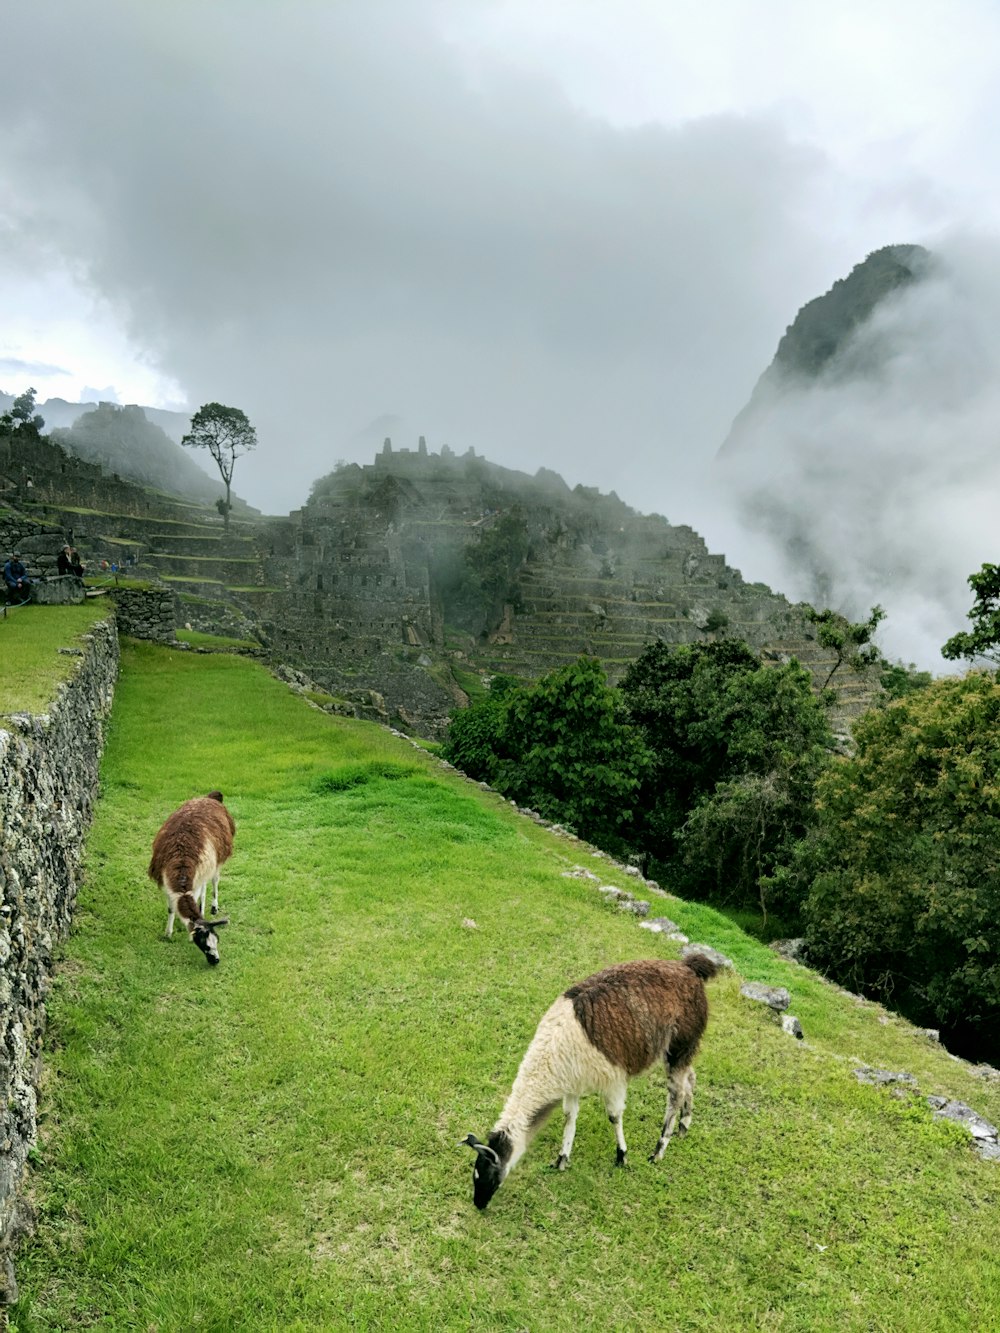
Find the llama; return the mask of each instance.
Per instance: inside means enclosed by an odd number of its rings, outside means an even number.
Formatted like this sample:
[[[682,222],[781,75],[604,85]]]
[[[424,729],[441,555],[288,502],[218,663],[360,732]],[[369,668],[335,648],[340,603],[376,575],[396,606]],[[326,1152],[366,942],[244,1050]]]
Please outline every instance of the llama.
[[[209,879],[213,884],[212,913],[218,912],[218,890],[220,867],[232,853],[235,824],[224,804],[221,791],[212,791],[207,796],[190,799],[170,815],[155,837],[148,874],[164,891],[169,905],[165,936],[172,937],[175,913],[184,920],[192,940],[213,966],[219,963],[218,942],[215,932],[228,923],[228,918],[206,919],[205,912]]]
[[[660,1161],[675,1130],[682,1136],[691,1124],[695,1083],[693,1061],[707,1022],[708,1006],[704,982],[715,975],[718,966],[701,953],[680,960],[635,960],[610,967],[567,989],[545,1013],[524,1056],[502,1114],[484,1144],[471,1134],[461,1141],[477,1153],[473,1172],[474,1204],[483,1210],[523,1154],[546,1119],[561,1100],[566,1118],[556,1169],[566,1169],[573,1144],[581,1096],[601,1094],[617,1140],[616,1166],[625,1165],[627,1149],[622,1123],[629,1078],[644,1072],[662,1057],[666,1066],[668,1091],[663,1128],[649,1161]]]

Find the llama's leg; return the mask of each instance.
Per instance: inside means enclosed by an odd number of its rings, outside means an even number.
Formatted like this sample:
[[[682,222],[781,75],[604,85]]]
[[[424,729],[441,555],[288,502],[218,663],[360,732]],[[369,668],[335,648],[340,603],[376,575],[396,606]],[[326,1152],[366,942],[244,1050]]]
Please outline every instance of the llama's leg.
[[[683,1136],[690,1127],[693,1115],[693,1104],[696,1081],[695,1071],[692,1065],[688,1070],[680,1116],[676,1132],[679,1137]]]
[[[220,872],[217,868],[213,877],[212,915],[217,915],[219,908],[218,890],[219,886]]]
[[[623,1116],[627,1093],[627,1083],[623,1083],[605,1095],[605,1105],[609,1120],[614,1129],[617,1147],[616,1154],[616,1166],[625,1166],[627,1149],[623,1128]]]
[[[575,1135],[577,1119],[579,1108],[579,1098],[567,1096],[563,1098],[563,1108],[566,1116],[561,1149],[555,1165],[557,1169],[562,1170],[566,1168],[571,1153]]]
[[[165,932],[166,938],[171,938],[173,933],[175,914],[174,904],[172,899],[168,899],[168,914]]]
[[[686,1066],[684,1067],[671,1069],[668,1061],[664,1060],[667,1067],[667,1105],[661,1134],[650,1160],[654,1162],[659,1161],[663,1156],[674,1130],[684,1097],[688,1070]]]
[[[195,892],[194,897],[195,905],[199,914],[203,919],[205,916],[205,910],[207,895],[207,879]]]

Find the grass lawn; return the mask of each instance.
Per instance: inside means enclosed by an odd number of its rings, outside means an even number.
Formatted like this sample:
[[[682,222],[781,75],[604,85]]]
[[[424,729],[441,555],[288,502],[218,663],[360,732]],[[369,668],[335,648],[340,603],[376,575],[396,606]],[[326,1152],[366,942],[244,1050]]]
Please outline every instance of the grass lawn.
[[[58,653],[60,647],[80,647],[80,636],[90,630],[95,623],[107,618],[111,608],[99,598],[97,606],[92,602],[79,605],[53,606],[31,604],[9,610],[6,617],[0,616],[0,662],[4,666],[0,678],[0,715],[13,712],[42,712],[52,703],[58,683],[71,677],[79,665],[79,657]]]
[[[178,629],[175,634],[178,641],[187,643],[193,647],[204,647],[218,650],[246,648],[255,649],[260,647],[258,641],[234,637],[217,635],[206,632]]]
[[[472,1154],[456,1142],[493,1124],[540,1015],[566,985],[613,961],[675,951],[564,871],[583,863],[623,886],[629,879],[579,844],[556,837],[382,728],[315,712],[249,660],[127,645],[102,773],[103,796],[89,841],[87,881],[51,1001],[41,1141],[30,1185],[40,1212],[39,1232],[17,1259],[22,1298],[10,1316],[18,1333],[55,1329],[374,1329],[927,1330],[996,1328],[1000,1299],[1000,1168],[976,1158],[963,1131],[933,1122],[921,1099],[857,1084],[854,1060],[915,1073],[923,1091],[961,1096],[996,1123],[1000,1091],[876,1005],[860,1005],[760,945],[719,914],[672,900],[655,902],[691,936],[728,952],[745,977],[789,985],[808,1041],[785,1037],[769,1012],[740,998],[733,975],[710,982],[711,1020],[701,1056],[693,1129],[654,1167],[645,1162],[663,1117],[663,1074],[633,1081],[625,1122],[631,1166],[614,1170],[614,1138],[597,1101],[584,1102],[570,1171],[552,1172],[562,1126],[555,1116],[483,1215],[471,1205]],[[221,966],[212,970],[182,932],[164,942],[165,903],[144,875],[152,838],[163,817],[183,799],[219,786],[238,824],[235,855],[221,877]]]

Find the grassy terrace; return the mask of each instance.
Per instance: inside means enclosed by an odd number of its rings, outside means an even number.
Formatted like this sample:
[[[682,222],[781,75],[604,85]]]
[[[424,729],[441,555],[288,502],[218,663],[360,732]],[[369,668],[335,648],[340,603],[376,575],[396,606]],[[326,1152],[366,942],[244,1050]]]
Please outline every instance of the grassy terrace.
[[[9,609],[6,617],[0,616],[0,661],[4,665],[0,677],[0,715],[16,712],[42,712],[52,703],[59,682],[70,678],[77,669],[79,658],[58,653],[60,647],[80,647],[80,637],[109,614],[109,608],[104,599],[76,606],[27,606]]]
[[[613,1137],[598,1103],[583,1104],[571,1170],[552,1173],[561,1128],[555,1119],[482,1216],[471,1206],[471,1154],[456,1141],[493,1123],[540,1014],[569,982],[613,961],[673,950],[563,871],[580,862],[622,885],[628,879],[380,728],[316,713],[252,662],[224,655],[193,656],[140,645],[126,646],[77,921],[51,1000],[43,1136],[30,1184],[41,1226],[17,1261],[22,1298],[11,1314],[14,1329],[458,1329],[883,1330],[992,1329],[1000,1302],[1000,1169],[975,1157],[962,1130],[933,1122],[922,1099],[857,1084],[855,1060],[917,1075],[921,1092],[960,1096],[994,1121],[1000,1118],[1000,1086],[980,1079],[913,1030],[779,959],[716,913],[671,899],[661,905],[689,935],[724,949],[745,977],[790,986],[808,1041],[796,1044],[726,976],[711,983],[712,1018],[701,1055],[694,1128],[655,1168],[645,1161],[663,1115],[662,1073],[633,1082],[626,1119],[632,1165],[615,1171]],[[182,935],[163,941],[164,903],[142,876],[157,825],[181,799],[219,785],[238,821],[236,852],[222,879],[222,965],[212,970]]]

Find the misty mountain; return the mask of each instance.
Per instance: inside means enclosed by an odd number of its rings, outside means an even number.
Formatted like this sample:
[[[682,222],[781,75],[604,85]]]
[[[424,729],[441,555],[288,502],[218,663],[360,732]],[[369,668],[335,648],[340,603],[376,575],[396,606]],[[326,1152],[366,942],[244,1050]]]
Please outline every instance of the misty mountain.
[[[716,481],[743,527],[739,543],[740,565],[795,598],[833,607],[857,620],[878,602],[889,614],[879,638],[888,652],[932,670],[946,670],[939,648],[966,621],[969,573],[998,558],[995,497],[1000,489],[1000,457],[995,446],[1000,424],[1000,259],[991,243],[942,236],[931,254],[916,246],[893,246],[875,252],[826,294],[801,309],[716,458]]]
[[[39,408],[52,439],[70,453],[101,466],[103,470],[160,489],[210,503],[226,493],[221,482],[203,470],[194,456],[169,437],[159,425],[148,419],[146,408],[103,403],[97,406],[64,404],[69,408],[82,407],[69,426],[52,428],[49,406],[62,400],[50,400]],[[211,462],[206,452],[200,451],[207,462]]]
[[[862,355],[854,337],[871,319],[875,311],[894,296],[933,272],[934,260],[929,251],[919,245],[896,244],[872,252],[826,292],[803,306],[780,340],[772,362],[758,380],[749,401],[735,419],[720,454],[745,445],[757,420],[784,394],[805,389],[821,380],[833,382],[876,373],[891,352],[891,342],[885,339],[880,349],[867,342]]]
[[[74,403],[54,396],[36,405],[36,410],[43,417],[46,431],[72,427],[83,414],[97,410],[98,404],[92,402]],[[179,445],[182,436],[190,428],[190,414],[143,406],[141,410],[149,421],[158,426],[171,439]],[[7,411],[14,402],[14,395],[0,391],[0,412]]]

